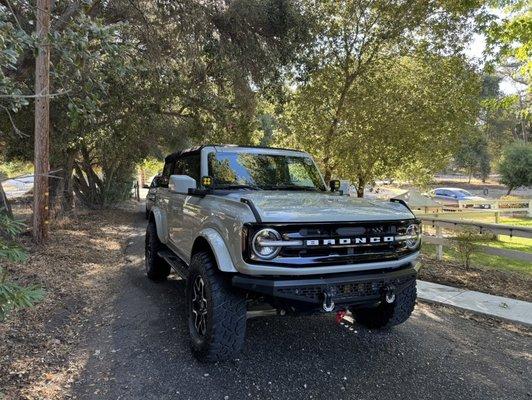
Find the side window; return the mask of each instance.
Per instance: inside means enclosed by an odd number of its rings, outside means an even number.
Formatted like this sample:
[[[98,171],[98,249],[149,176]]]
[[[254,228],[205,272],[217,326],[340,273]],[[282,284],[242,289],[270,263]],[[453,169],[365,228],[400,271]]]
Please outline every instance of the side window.
[[[158,186],[163,187],[168,187],[169,177],[171,174],[173,167],[173,163],[169,162],[166,162],[164,166],[162,175],[158,181]]]
[[[193,154],[191,155],[186,155],[180,158],[176,161],[174,169],[172,174],[185,175],[189,176],[195,179],[197,184],[200,180],[200,174],[201,170],[200,163],[200,154]]]
[[[445,197],[454,198],[457,196],[452,192],[448,190],[444,190],[443,193],[443,194]]]
[[[300,186],[307,186],[314,187],[314,182],[309,176],[308,172],[303,163],[299,162],[293,162],[288,164],[288,171],[291,184],[294,184]]]

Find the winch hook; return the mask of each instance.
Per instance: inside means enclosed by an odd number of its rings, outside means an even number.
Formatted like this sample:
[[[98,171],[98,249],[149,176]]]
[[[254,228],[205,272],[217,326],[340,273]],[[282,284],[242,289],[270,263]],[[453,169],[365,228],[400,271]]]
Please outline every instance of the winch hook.
[[[326,291],[326,292],[323,293],[324,299],[323,298],[322,309],[326,312],[330,312],[334,310],[335,306],[335,304],[330,293]]]

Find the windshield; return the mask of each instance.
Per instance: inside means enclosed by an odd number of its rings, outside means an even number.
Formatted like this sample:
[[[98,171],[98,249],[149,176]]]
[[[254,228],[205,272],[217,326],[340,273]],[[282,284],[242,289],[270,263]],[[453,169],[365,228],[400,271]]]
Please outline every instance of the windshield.
[[[276,190],[317,190],[324,191],[325,189],[322,179],[312,159],[304,156],[293,156],[270,154],[260,154],[225,151],[220,151],[209,154],[209,175],[213,177],[215,189],[253,189]]]
[[[474,196],[471,193],[465,190],[461,189],[457,190],[457,192],[463,196]]]

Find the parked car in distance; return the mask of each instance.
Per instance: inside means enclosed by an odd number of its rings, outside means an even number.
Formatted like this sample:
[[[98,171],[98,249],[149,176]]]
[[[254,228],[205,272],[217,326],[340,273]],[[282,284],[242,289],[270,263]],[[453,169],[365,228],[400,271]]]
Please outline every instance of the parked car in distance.
[[[160,175],[157,175],[153,177],[153,178],[150,185],[148,187],[144,187],[149,189],[146,198],[146,219],[148,219],[150,212],[150,211],[155,203],[156,197],[157,188],[159,184],[159,181],[161,177]]]
[[[487,200],[483,197],[474,195],[466,190],[459,188],[447,188],[437,188],[430,191],[429,194],[434,200],[441,204],[445,206],[454,207],[459,207],[459,201],[466,201],[470,200],[474,201],[478,201]],[[490,207],[489,201],[485,204],[475,204],[465,205],[465,208],[482,208],[489,209]]]

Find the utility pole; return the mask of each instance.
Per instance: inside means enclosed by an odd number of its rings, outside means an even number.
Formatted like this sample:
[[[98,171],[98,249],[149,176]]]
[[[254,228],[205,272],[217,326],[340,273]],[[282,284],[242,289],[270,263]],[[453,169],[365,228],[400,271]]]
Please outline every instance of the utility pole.
[[[49,136],[50,126],[49,103],[49,78],[50,46],[49,41],[51,0],[37,0],[36,21],[36,30],[38,41],[38,52],[36,60],[35,81],[35,117],[34,158],[34,194],[33,217],[33,238],[36,243],[42,243],[48,238],[49,191],[48,186],[49,164]]]

